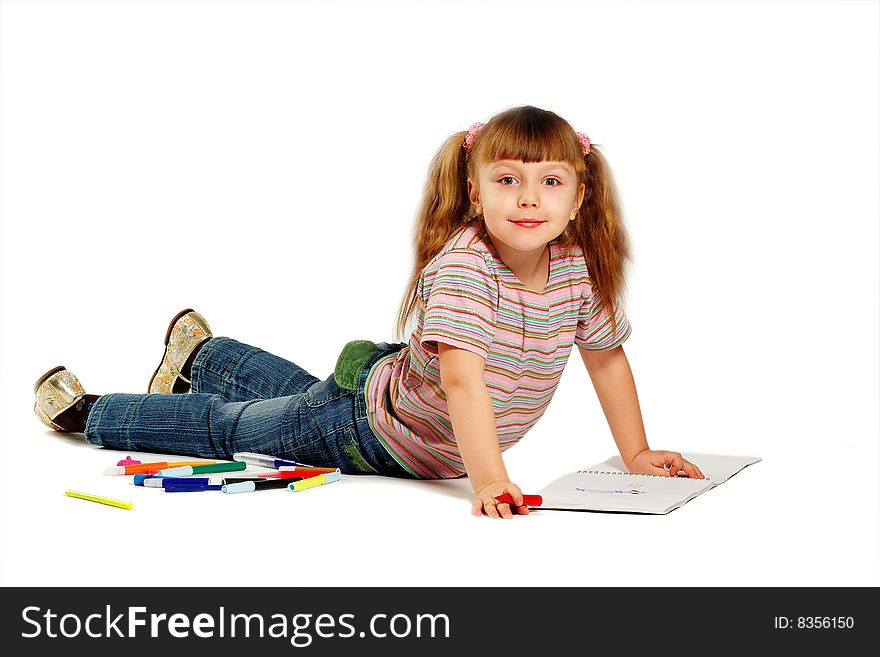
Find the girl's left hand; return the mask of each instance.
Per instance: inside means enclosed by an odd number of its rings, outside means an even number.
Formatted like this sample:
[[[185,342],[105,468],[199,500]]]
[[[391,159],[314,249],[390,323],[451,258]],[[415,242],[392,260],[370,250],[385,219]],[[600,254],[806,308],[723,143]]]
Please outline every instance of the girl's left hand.
[[[634,457],[628,468],[630,472],[667,476],[681,476],[701,479],[705,477],[697,466],[683,458],[681,454],[677,452],[657,450],[645,450]],[[680,470],[684,472],[683,476],[678,474]]]

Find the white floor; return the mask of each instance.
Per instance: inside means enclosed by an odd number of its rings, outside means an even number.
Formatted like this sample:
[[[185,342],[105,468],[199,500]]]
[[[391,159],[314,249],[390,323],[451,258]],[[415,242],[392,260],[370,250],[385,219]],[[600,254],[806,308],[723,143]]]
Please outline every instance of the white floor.
[[[855,462],[848,468],[823,468],[810,477],[795,477],[799,460],[768,444],[761,461],[665,516],[544,511],[506,521],[470,516],[467,481],[411,482],[370,477],[345,477],[338,483],[298,494],[281,490],[237,495],[214,493],[171,494],[132,485],[131,477],[110,477],[102,471],[127,454],[91,446],[78,439],[44,430],[22,402],[13,413],[4,413],[4,436],[18,435],[28,448],[3,449],[0,577],[4,586],[91,585],[147,586],[160,581],[184,585],[472,585],[639,585],[662,586],[819,585],[878,585],[877,501],[868,466]],[[602,458],[564,467],[530,467],[529,458],[540,459],[539,434],[506,453],[509,470],[522,473],[521,486],[530,493],[567,470],[594,464]],[[130,511],[64,497],[67,488],[134,502]],[[152,459],[154,455],[131,454],[133,458]]]

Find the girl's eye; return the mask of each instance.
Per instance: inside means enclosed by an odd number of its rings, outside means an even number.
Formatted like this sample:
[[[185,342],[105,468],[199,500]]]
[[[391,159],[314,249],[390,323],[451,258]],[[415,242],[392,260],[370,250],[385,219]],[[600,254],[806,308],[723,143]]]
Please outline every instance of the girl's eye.
[[[557,179],[555,178],[548,178],[548,181],[552,180],[553,181],[558,184],[550,185],[551,186],[560,186],[558,185],[562,183]],[[501,184],[505,184],[502,182],[509,179],[511,180],[515,179],[511,176],[505,176],[498,181],[503,183]]]

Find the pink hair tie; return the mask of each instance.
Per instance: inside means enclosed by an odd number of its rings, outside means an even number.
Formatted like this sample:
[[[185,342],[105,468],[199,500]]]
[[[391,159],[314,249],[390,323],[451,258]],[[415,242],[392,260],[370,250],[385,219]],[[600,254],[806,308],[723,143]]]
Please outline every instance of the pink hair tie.
[[[470,152],[472,148],[474,140],[479,132],[485,124],[478,122],[471,125],[468,132],[463,144],[464,149],[468,152]]]
[[[469,153],[472,149],[474,141],[485,124],[480,122],[478,122],[471,125],[469,129],[466,137],[463,143],[463,148]],[[579,143],[581,144],[583,155],[586,156],[590,153],[590,141],[587,135],[580,132],[576,132]]]
[[[578,139],[581,144],[583,151],[584,156],[588,155],[590,151],[590,142],[589,138],[584,133],[576,132]]]

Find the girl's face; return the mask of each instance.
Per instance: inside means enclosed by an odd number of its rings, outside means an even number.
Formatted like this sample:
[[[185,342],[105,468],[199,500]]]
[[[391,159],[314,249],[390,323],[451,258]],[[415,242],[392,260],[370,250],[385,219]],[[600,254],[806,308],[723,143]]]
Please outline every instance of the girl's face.
[[[574,218],[584,197],[585,185],[578,182],[574,168],[570,163],[549,161],[530,163],[508,159],[479,166],[479,194],[472,180],[468,179],[469,196],[477,211],[483,215],[485,224],[493,243],[501,243],[514,251],[541,252],[546,244],[560,235]],[[526,219],[536,220],[536,225],[526,225],[514,223]]]

